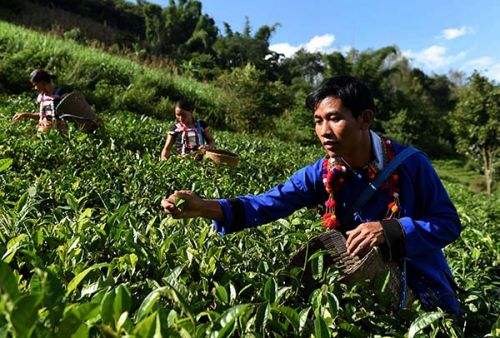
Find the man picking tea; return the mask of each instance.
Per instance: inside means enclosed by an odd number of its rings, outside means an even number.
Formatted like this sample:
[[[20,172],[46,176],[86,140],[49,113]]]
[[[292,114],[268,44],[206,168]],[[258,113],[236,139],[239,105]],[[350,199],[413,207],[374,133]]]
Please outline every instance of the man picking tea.
[[[226,234],[270,222],[289,215],[299,208],[324,205],[322,220],[325,229],[337,229],[347,235],[347,251],[352,255],[362,255],[375,246],[385,247],[392,261],[405,261],[408,285],[427,310],[439,307],[450,313],[459,314],[460,308],[455,293],[455,285],[442,249],[460,236],[461,224],[456,211],[443,185],[426,156],[414,148],[401,145],[370,130],[376,110],[372,96],[365,84],[350,76],[337,76],[326,80],[307,97],[306,105],[313,113],[316,134],[326,152],[326,156],[294,173],[287,181],[259,195],[249,195],[217,200],[203,199],[190,191],[177,191],[161,202],[164,211],[177,218],[203,217],[214,220],[214,226],[220,234]],[[186,201],[182,208],[175,205],[180,198]]]

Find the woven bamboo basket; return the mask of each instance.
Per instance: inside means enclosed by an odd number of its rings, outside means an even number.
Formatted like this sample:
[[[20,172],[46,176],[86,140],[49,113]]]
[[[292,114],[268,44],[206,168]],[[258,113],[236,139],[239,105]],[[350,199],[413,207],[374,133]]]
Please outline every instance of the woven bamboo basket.
[[[66,133],[67,131],[67,126],[65,122],[63,121],[49,120],[42,124],[38,123],[36,128],[38,132],[44,133],[48,133],[52,128],[56,128],[59,132]]]
[[[63,97],[59,103],[56,108],[56,113],[59,115],[72,115],[86,119],[92,119],[97,118],[92,108],[85,99],[85,98],[81,93],[77,92],[71,92]]]
[[[239,161],[239,156],[236,154],[226,150],[216,149],[209,149],[211,150],[206,150],[204,154],[204,158],[207,158],[217,164],[222,164],[234,167],[238,165]]]
[[[54,123],[51,121],[41,125],[43,124],[37,124],[37,131],[43,133],[47,133],[53,127]]]
[[[305,269],[300,279],[305,288],[311,290],[316,286],[308,260],[316,251],[323,250],[326,252],[324,256],[324,265],[337,268],[340,272],[340,281],[350,285],[361,283],[367,283],[368,287],[375,288],[375,281],[387,277],[389,278],[386,291],[390,299],[391,306],[396,308],[399,302],[399,298],[401,290],[400,275],[400,269],[397,263],[389,262],[385,261],[379,247],[374,247],[362,257],[354,256],[350,256],[347,252],[346,241],[343,235],[339,231],[331,230],[315,237],[297,251],[290,261],[290,267],[299,267]]]
[[[82,93],[76,92],[72,92],[64,96],[56,108],[56,112],[57,116],[63,119],[75,122],[82,127],[86,129],[95,129],[100,125],[100,121],[92,108],[88,103]]]

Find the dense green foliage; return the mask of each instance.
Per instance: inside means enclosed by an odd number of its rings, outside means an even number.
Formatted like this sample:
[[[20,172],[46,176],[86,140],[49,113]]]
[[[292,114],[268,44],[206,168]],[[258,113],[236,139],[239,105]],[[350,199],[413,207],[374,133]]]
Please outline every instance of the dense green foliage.
[[[139,1],[143,11],[146,28],[146,40],[149,44],[149,48],[152,53],[159,55],[168,55],[173,58],[179,58],[194,53],[209,53],[218,36],[218,30],[213,19],[207,15],[202,13],[202,6],[201,2],[195,1],[179,1],[179,4],[172,0],[169,6],[162,9],[161,6],[150,4],[144,1]]]
[[[262,28],[252,37],[249,32],[239,34],[229,31],[216,49],[220,51],[219,56],[228,54],[243,55],[233,48],[237,46],[254,56],[236,63],[243,66],[214,73],[214,82],[203,84],[189,77],[207,73],[209,69],[216,69],[216,61],[208,54],[200,54],[181,64],[187,75],[179,76],[167,69],[149,68],[126,59],[84,47],[73,41],[66,41],[32,32],[2,22],[0,26],[0,85],[11,92],[20,92],[28,89],[27,74],[35,67],[46,68],[59,76],[58,82],[83,91],[91,103],[99,110],[124,109],[162,118],[170,115],[173,101],[179,98],[187,98],[195,102],[198,113],[213,126],[237,129],[243,131],[266,130],[287,139],[310,143],[313,139],[310,133],[304,133],[304,126],[311,123],[310,117],[303,107],[304,98],[318,80],[324,75],[351,73],[367,81],[374,93],[380,109],[377,128],[401,141],[419,146],[431,154],[452,153],[454,140],[449,127],[448,111],[453,105],[451,83],[444,77],[428,77],[420,71],[411,68],[395,47],[360,52],[352,51],[347,57],[337,52],[325,56],[300,51],[294,59],[278,63],[264,56],[268,51],[268,41],[272,28]],[[260,39],[261,43],[255,52],[251,52],[253,39]],[[277,129],[273,132],[270,122],[273,118]],[[266,65],[256,61],[262,58],[271,63]],[[278,77],[278,81],[269,81],[270,76]]]
[[[176,75],[164,70],[144,67],[124,58],[113,56],[95,49],[86,48],[73,42],[42,35],[0,21],[0,83],[3,89],[16,93],[29,90],[30,86],[27,76],[33,68],[46,68],[58,75],[58,82],[83,92],[92,104],[100,111],[106,110],[123,109],[161,118],[170,118],[172,114],[172,102],[181,98],[189,99],[195,103],[196,110],[214,126],[231,126],[231,119],[238,119],[238,98],[209,84],[203,84],[194,80]]]
[[[124,36],[115,42],[122,43],[131,43],[124,38],[137,40],[144,37],[144,33],[145,27],[143,14],[141,8],[130,2],[125,0],[52,0],[48,1],[42,0],[18,0],[14,1],[6,0],[0,0],[0,8],[6,17],[15,20],[15,16],[19,16],[33,9],[33,4],[42,5],[48,10],[50,8],[58,8],[81,18],[91,18],[96,23],[108,25],[122,31]],[[51,29],[52,27],[46,25],[42,25],[38,22],[30,22],[35,26],[45,29]],[[64,18],[59,18],[54,24],[62,23]]]
[[[467,156],[475,163],[479,164],[485,176],[487,194],[491,194],[495,176],[495,172],[500,166],[498,159],[500,144],[499,132],[500,126],[500,92],[484,77],[475,72],[471,77],[469,86],[463,89],[460,94],[459,101],[452,115],[452,122],[453,129],[457,137],[457,147],[458,151]]]
[[[158,163],[159,150],[168,124],[150,117],[122,112],[105,117],[105,128],[97,133],[88,135],[72,129],[67,138],[52,132],[46,135],[36,135],[32,123],[11,124],[10,118],[14,112],[35,109],[32,98],[25,96],[3,96],[0,101],[0,255],[0,333],[46,337],[102,335],[115,336],[127,334],[137,337],[170,336],[212,336],[225,337],[235,333],[248,336],[274,335],[327,337],[334,333],[343,336],[365,336],[369,333],[397,336],[422,332],[450,335],[482,336],[492,331],[499,310],[498,293],[498,205],[481,195],[474,195],[458,182],[444,181],[461,216],[464,228],[459,240],[445,250],[457,282],[466,290],[460,295],[465,313],[465,327],[439,312],[425,313],[416,301],[409,310],[396,316],[387,313],[382,298],[359,287],[349,288],[337,282],[337,272],[323,269],[318,257],[318,278],[324,282],[308,299],[297,297],[298,283],[283,278],[291,254],[309,238],[322,230],[314,210],[301,210],[284,220],[224,237],[217,235],[205,220],[175,220],[160,214],[159,205],[161,197],[177,189],[191,188],[203,196],[216,197],[261,192],[283,180],[295,170],[321,156],[322,149],[222,132],[214,134],[220,147],[238,152],[241,156],[240,166],[233,169],[176,157]]]
[[[383,294],[367,292],[361,285],[350,288],[337,282],[337,273],[323,268],[321,257],[315,258],[318,279],[324,283],[307,298],[298,297],[298,282],[283,277],[291,254],[310,237],[322,231],[314,210],[301,210],[284,220],[220,238],[205,220],[178,221],[160,214],[160,198],[178,189],[192,189],[206,197],[219,197],[261,192],[283,180],[295,170],[321,156],[321,149],[310,145],[313,141],[310,112],[302,108],[305,95],[323,76],[348,73],[359,76],[369,84],[381,109],[377,129],[438,154],[453,150],[454,142],[447,116],[455,105],[455,87],[446,76],[429,76],[411,67],[395,47],[326,55],[301,51],[293,58],[281,60],[269,51],[269,38],[276,27],[263,26],[252,35],[249,20],[243,32],[233,32],[229,26],[213,41],[213,26],[194,1],[173,1],[169,8],[148,7],[159,20],[144,22],[145,36],[152,39],[157,32],[166,43],[156,51],[175,54],[183,76],[165,68],[151,68],[68,40],[86,41],[81,32],[68,30],[65,41],[0,22],[0,92],[0,138],[0,336],[82,337],[127,335],[136,337],[171,336],[310,336],[325,337],[335,334],[340,336],[444,334],[470,336],[499,335],[498,200],[468,191],[468,184],[478,176],[464,167],[462,162],[441,160],[437,167],[465,225],[460,239],[445,250],[458,284],[465,289],[460,295],[465,313],[464,322],[453,320],[440,312],[425,313],[417,301],[405,312],[395,315],[386,312]],[[15,112],[36,110],[26,77],[34,67],[43,67],[58,75],[58,82],[83,92],[105,120],[104,129],[90,135],[71,129],[67,138],[53,132],[37,136],[29,123],[11,124],[10,119]],[[215,132],[218,146],[241,154],[240,166],[232,169],[175,157],[160,163],[158,157],[172,112],[172,100],[187,98],[195,102],[197,113],[215,127],[227,127],[242,131],[269,130],[291,143],[220,131]],[[167,29],[177,29],[181,25],[193,34],[184,36],[174,52]],[[121,10],[137,16],[137,8],[121,1],[108,0],[109,10]],[[97,1],[81,1],[81,11],[92,10]],[[186,15],[177,19],[172,13],[178,10]],[[211,80],[202,84],[194,79]],[[150,40],[147,49],[154,51]]]
[[[244,102],[235,102],[229,118],[227,107],[222,107],[218,116],[214,111],[219,103],[209,109],[211,117],[217,124],[248,131],[269,129],[269,120],[274,117],[274,125],[278,127],[275,134],[283,138],[308,143],[312,141],[310,134],[303,132],[303,99],[313,86],[326,77],[339,74],[352,74],[366,82],[375,96],[379,110],[377,128],[403,142],[410,143],[421,148],[430,154],[439,156],[453,154],[455,142],[449,123],[449,114],[456,102],[457,83],[460,83],[460,73],[454,80],[444,75],[428,75],[411,65],[395,45],[373,50],[324,53],[312,53],[302,50],[287,58],[269,49],[272,34],[280,27],[278,23],[252,28],[248,17],[241,32],[234,31],[226,22],[220,30],[208,13],[203,13],[202,2],[195,0],[172,0],[165,8],[142,0],[135,5],[122,0],[85,0],[72,7],[74,1],[50,1],[53,8],[46,8],[47,13],[71,9],[73,14],[60,12],[50,14],[55,33],[82,43],[88,43],[95,39],[102,41],[113,51],[120,50],[125,54],[143,62],[165,63],[185,76],[204,81],[209,81],[215,86],[222,86],[225,93],[229,93],[227,84],[236,83],[234,96],[241,98],[245,96]],[[135,85],[127,101],[138,91],[141,95],[141,104],[149,110],[162,111],[165,103],[158,108],[156,102],[148,106],[147,102],[156,101],[158,92],[150,88],[158,86],[158,81],[143,81]],[[131,37],[129,43],[123,43],[115,30],[124,28],[113,24],[117,19],[127,17],[133,23],[128,29],[138,37]],[[120,80],[118,89],[114,81],[103,83],[101,91],[110,91],[117,97],[129,85]],[[245,79],[249,65],[255,68],[259,75]],[[6,14],[6,18],[31,27],[30,16],[22,22]],[[164,96],[171,97],[173,93],[163,83],[160,90]],[[62,68],[42,60],[39,64],[57,71]],[[92,19],[100,27],[98,31],[82,19]],[[25,9],[17,9],[21,13],[29,12],[29,1],[23,0]],[[80,16],[68,20],[62,18],[76,14]],[[265,94],[257,95],[263,88],[267,88]],[[116,42],[108,41],[114,34]],[[99,30],[103,32],[102,37],[97,37]],[[95,13],[101,4],[101,13]],[[140,19],[144,24],[135,24]],[[122,108],[130,110],[130,105]],[[107,32],[113,26],[113,32]]]

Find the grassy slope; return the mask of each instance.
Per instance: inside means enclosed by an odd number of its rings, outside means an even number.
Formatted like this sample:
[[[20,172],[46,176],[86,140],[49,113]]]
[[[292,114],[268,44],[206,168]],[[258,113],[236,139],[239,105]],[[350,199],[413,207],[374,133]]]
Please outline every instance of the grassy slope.
[[[238,106],[238,98],[211,85],[173,74],[163,69],[147,68],[125,58],[108,54],[96,49],[86,47],[73,42],[35,32],[0,21],[0,85],[6,90],[18,92],[29,89],[27,78],[32,68],[43,67],[57,74],[59,83],[83,91],[91,102],[101,111],[121,109],[162,118],[171,116],[172,102],[180,98],[186,98],[195,102],[198,112],[213,125],[226,126],[231,124],[231,118]]]

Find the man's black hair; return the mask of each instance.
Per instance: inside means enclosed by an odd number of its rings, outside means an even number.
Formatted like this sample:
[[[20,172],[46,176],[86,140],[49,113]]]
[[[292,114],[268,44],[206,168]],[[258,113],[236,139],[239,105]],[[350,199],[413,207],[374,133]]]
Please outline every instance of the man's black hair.
[[[53,81],[51,80],[56,78],[55,76],[42,69],[36,69],[30,73],[30,80],[33,84],[41,82],[50,83]]]
[[[182,99],[176,102],[175,106],[180,108],[180,109],[188,111],[193,112],[194,108],[194,104],[192,102]]]
[[[373,98],[367,86],[355,77],[346,75],[336,76],[324,80],[315,90],[310,93],[306,99],[306,107],[312,111],[314,111],[322,100],[328,97],[335,97],[341,99],[343,106],[349,109],[354,117],[356,118],[365,110],[371,110],[376,113],[376,109]]]

